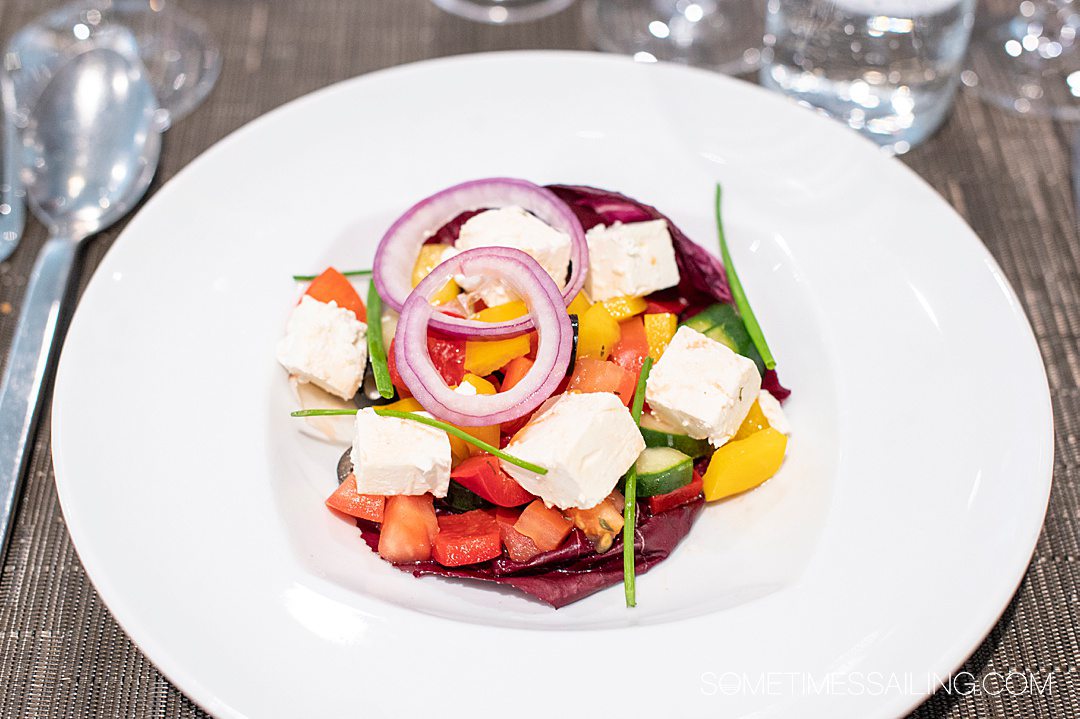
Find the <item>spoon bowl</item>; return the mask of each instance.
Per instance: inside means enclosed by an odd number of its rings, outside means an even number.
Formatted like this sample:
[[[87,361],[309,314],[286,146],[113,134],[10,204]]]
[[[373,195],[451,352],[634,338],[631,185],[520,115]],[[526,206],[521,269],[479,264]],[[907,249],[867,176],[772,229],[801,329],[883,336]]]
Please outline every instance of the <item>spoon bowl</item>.
[[[51,231],[78,240],[109,225],[127,213],[141,197],[152,179],[160,149],[160,134],[153,130],[157,102],[149,85],[141,76],[141,67],[115,51],[101,48],[82,53],[61,69],[42,92],[24,132],[24,181],[33,210]]]
[[[32,109],[23,137],[23,178],[33,211],[51,233],[35,261],[15,330],[15,336],[0,385],[0,558],[10,536],[11,518],[24,468],[27,446],[37,413],[41,391],[51,361],[71,272],[81,240],[117,221],[140,200],[150,183],[159,159],[160,139],[154,120],[157,103],[140,63],[108,48],[95,48],[79,54],[55,72]]]

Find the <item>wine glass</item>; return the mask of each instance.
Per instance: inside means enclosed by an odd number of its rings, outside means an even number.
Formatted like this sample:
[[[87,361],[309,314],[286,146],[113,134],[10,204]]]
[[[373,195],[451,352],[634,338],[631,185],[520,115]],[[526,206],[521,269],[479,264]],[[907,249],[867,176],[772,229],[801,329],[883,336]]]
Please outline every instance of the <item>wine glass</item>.
[[[984,99],[1020,114],[1051,117],[1063,120],[1080,120],[1080,47],[1080,9],[1073,0],[1024,0],[1018,5],[1016,14],[1010,17],[992,16],[976,23],[969,53],[969,69],[962,74],[962,81]]]
[[[200,104],[216,83],[220,70],[221,56],[204,23],[185,13],[167,0],[79,0],[43,15],[12,37],[5,54],[5,65],[14,87],[16,117],[34,102],[36,94],[55,70],[83,45],[89,45],[106,36],[130,36],[135,40],[132,49],[144,65],[160,106],[158,124],[163,129],[187,114]]]
[[[755,71],[761,66],[764,25],[764,3],[759,0],[589,0],[585,6],[585,19],[590,35],[601,50],[630,55],[639,61],[650,62],[661,60],[678,62],[711,68],[727,74],[738,75]]]
[[[474,21],[492,24],[501,24],[537,20],[561,11],[573,4],[574,0],[431,0],[434,4],[445,11]]]

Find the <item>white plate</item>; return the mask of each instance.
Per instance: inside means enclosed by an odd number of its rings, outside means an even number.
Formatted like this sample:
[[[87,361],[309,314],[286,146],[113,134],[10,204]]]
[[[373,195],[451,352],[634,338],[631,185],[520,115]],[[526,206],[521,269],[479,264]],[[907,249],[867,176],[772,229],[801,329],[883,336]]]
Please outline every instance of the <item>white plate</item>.
[[[548,715],[556,705],[589,716],[895,717],[914,705],[973,650],[1006,605],[1028,562],[1045,510],[1051,474],[1052,428],[1046,380],[1030,327],[999,268],[963,221],[918,177],[853,134],[757,88],[706,72],[586,54],[516,53],[440,60],[369,75],[308,96],[258,120],[209,150],[154,196],[111,249],[82,299],[61,360],[52,420],[57,483],[68,527],[89,575],[119,622],[162,671],[199,704],[220,717],[474,716],[502,706],[512,716]],[[398,572],[371,555],[353,527],[323,509],[340,449],[297,433],[285,378],[272,353],[295,293],[292,272],[367,265],[383,228],[413,201],[456,181],[495,174],[603,186],[657,205],[700,242],[713,247],[711,188],[722,180],[732,252],[794,395],[787,406],[794,429],[789,458],[778,477],[750,495],[708,509],[669,561],[639,581],[639,608],[628,611],[615,587],[557,612],[513,593]]]

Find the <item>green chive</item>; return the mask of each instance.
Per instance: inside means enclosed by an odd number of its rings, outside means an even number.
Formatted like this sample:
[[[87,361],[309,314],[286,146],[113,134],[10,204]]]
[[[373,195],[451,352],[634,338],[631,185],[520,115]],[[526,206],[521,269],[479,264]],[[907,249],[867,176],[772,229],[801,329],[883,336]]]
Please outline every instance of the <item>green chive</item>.
[[[717,229],[722,258],[734,301],[743,320],[750,338],[761,356],[767,369],[775,368],[776,362],[765,339],[761,328],[751,308],[747,297],[735,270],[726,241],[721,218],[721,186],[717,183],[715,196]]]
[[[373,280],[369,285],[367,300],[367,308],[369,327],[367,335],[368,353],[379,394],[384,398],[388,399],[393,397],[395,392],[390,376],[382,328],[382,301]]]
[[[360,269],[341,272],[342,275],[349,277],[363,277],[370,276],[374,272],[370,269]],[[300,282],[307,281],[311,281],[317,278],[317,275],[293,275],[292,278],[296,281]]]
[[[540,475],[547,475],[548,469],[513,456],[487,443],[477,439],[459,428],[436,419],[423,416],[414,413],[395,410],[374,408],[374,412],[380,416],[410,420],[442,430],[504,461]],[[292,417],[334,416],[349,415],[356,415],[358,409],[312,409],[295,411],[291,413]]]
[[[635,462],[626,473],[624,491],[625,495],[624,514],[623,541],[624,587],[626,607],[636,607],[635,562],[635,550],[634,546],[636,518],[636,487],[637,475]],[[636,425],[639,424],[644,402],[646,381],[653,364],[652,357],[646,357],[641,368],[631,407],[631,413]]]

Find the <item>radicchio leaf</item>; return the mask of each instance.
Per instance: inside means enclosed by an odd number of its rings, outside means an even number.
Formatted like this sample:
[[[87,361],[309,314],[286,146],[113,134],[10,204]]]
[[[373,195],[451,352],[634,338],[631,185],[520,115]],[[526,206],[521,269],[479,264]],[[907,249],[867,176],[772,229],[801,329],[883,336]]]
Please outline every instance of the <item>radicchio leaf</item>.
[[[619,538],[607,552],[598,555],[592,544],[580,530],[574,529],[562,546],[555,550],[541,554],[526,562],[516,562],[504,557],[479,564],[449,569],[432,561],[394,566],[416,576],[431,575],[482,580],[512,586],[557,608],[565,606],[605,588],[623,582],[622,543]],[[642,512],[636,527],[635,542],[636,571],[640,575],[668,557],[675,547],[689,531],[703,505],[701,498],[691,503],[653,516]],[[365,540],[374,551],[378,545],[378,527],[362,520],[357,522]]]
[[[731,303],[732,297],[723,266],[719,259],[691,240],[666,216],[653,207],[639,202],[622,194],[585,186],[551,185],[547,187],[569,205],[586,230],[600,224],[609,225],[617,221],[625,223],[662,219],[667,222],[671,234],[680,276],[679,292],[690,301],[690,306],[703,307],[714,302]]]

